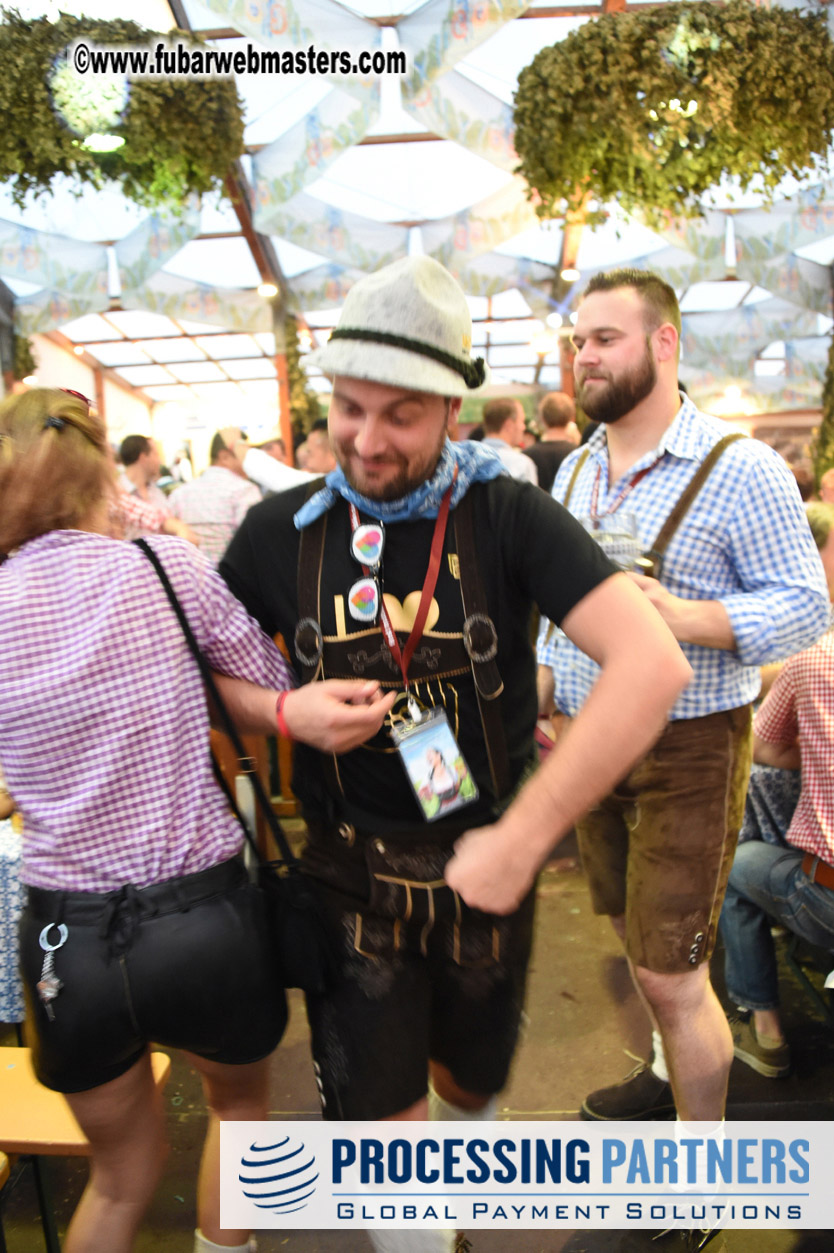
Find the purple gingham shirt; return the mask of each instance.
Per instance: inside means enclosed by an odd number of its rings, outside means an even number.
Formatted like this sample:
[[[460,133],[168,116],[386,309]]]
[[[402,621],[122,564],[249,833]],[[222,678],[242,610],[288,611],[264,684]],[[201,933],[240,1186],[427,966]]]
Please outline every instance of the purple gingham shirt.
[[[130,883],[140,887],[204,869],[236,854],[243,835],[212,775],[208,749],[209,722],[202,680],[159,579],[147,558],[135,546],[94,533],[61,529],[28,542],[0,568],[0,760],[24,821],[23,882],[44,888],[106,892]],[[203,556],[191,545],[177,538],[155,537],[149,541],[163,563],[205,657],[216,670],[274,688],[294,686],[293,674],[272,642],[250,618]]]

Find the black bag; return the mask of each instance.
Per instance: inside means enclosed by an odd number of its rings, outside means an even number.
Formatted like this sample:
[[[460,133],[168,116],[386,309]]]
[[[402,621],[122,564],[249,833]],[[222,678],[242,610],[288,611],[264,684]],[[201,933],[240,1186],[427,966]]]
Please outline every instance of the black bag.
[[[319,995],[324,993],[334,980],[336,965],[333,942],[318,901],[310,884],[290,851],[292,863],[260,860],[257,875],[257,882],[265,898],[270,932],[281,981],[286,988],[298,988],[309,994]]]
[[[186,639],[244,771],[250,778],[257,801],[281,855],[281,859],[270,861],[263,857],[216,762],[212,756],[215,776],[240,824],[258,863],[257,882],[263,895],[279,974],[284,987],[300,989],[308,993],[322,994],[333,980],[336,966],[332,937],[321,907],[290,846],[231,718],[216,687],[210,666],[202,654],[178,598],[158,557],[145,540],[134,541],[154,566],[179,621]]]

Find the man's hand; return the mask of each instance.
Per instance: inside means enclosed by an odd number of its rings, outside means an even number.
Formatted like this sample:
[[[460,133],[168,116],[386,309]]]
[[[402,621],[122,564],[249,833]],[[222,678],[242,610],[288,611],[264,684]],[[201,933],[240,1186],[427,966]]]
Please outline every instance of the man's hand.
[[[538,860],[525,852],[525,841],[519,838],[519,832],[505,831],[503,820],[495,824],[467,832],[454,846],[454,854],[445,867],[445,879],[470,907],[496,914],[508,914],[517,909],[533,884],[539,868]]]
[[[692,600],[675,596],[656,579],[630,571],[626,576],[641,590],[663,619],[678,641],[731,651],[735,651],[736,643],[730,619],[723,605],[716,600]]]
[[[327,680],[307,684],[289,693],[284,702],[283,712],[287,727],[293,737],[326,752],[342,753],[359,746],[378,731],[396,699],[396,691],[384,695],[378,683],[353,680]]]
[[[797,770],[801,769],[801,755],[798,737],[787,743],[775,743],[765,740],[754,732],[753,743],[753,761],[759,764],[775,767],[782,769]]]
[[[222,428],[219,433],[227,450],[231,453],[242,463],[249,448],[249,445],[240,428],[234,427]]]

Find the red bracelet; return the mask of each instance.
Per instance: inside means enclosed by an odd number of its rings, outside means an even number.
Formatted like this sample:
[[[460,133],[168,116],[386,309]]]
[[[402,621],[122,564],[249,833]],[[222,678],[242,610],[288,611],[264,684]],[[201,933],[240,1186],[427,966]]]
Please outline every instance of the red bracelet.
[[[279,732],[281,736],[288,740],[294,739],[288,728],[283,710],[284,703],[290,692],[286,690],[280,692],[277,698],[276,705],[276,719]]]

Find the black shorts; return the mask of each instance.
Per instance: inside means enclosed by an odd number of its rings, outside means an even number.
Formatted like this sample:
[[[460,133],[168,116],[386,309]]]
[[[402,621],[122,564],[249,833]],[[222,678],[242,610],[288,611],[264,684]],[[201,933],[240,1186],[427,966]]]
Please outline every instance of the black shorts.
[[[338,834],[312,830],[303,860],[331,922],[339,953],[340,977],[328,994],[306,998],[316,1071],[325,1119],[358,1120],[385,1118],[410,1107],[426,1094],[429,1060],[444,1064],[462,1089],[487,1097],[505,1086],[519,1032],[533,932],[534,892],[507,918],[470,910],[443,881],[443,869],[452,847],[400,845],[360,837],[348,848]]]
[[[237,858],[204,871],[137,890],[130,886],[111,894],[51,891],[31,887],[20,924],[20,954],[29,1026],[34,1028],[33,1061],[38,1079],[47,1087],[66,1093],[85,1091],[117,1078],[135,1064],[151,1042],[184,1049],[220,1063],[245,1064],[268,1056],[281,1039],[287,1020],[286,999],[271,959],[261,896],[250,884],[241,860]],[[54,974],[63,983],[51,1006],[54,1016],[51,1020],[36,990],[46,956],[38,941],[46,926],[48,943],[58,941],[60,922],[68,928],[66,942],[54,952]]]

